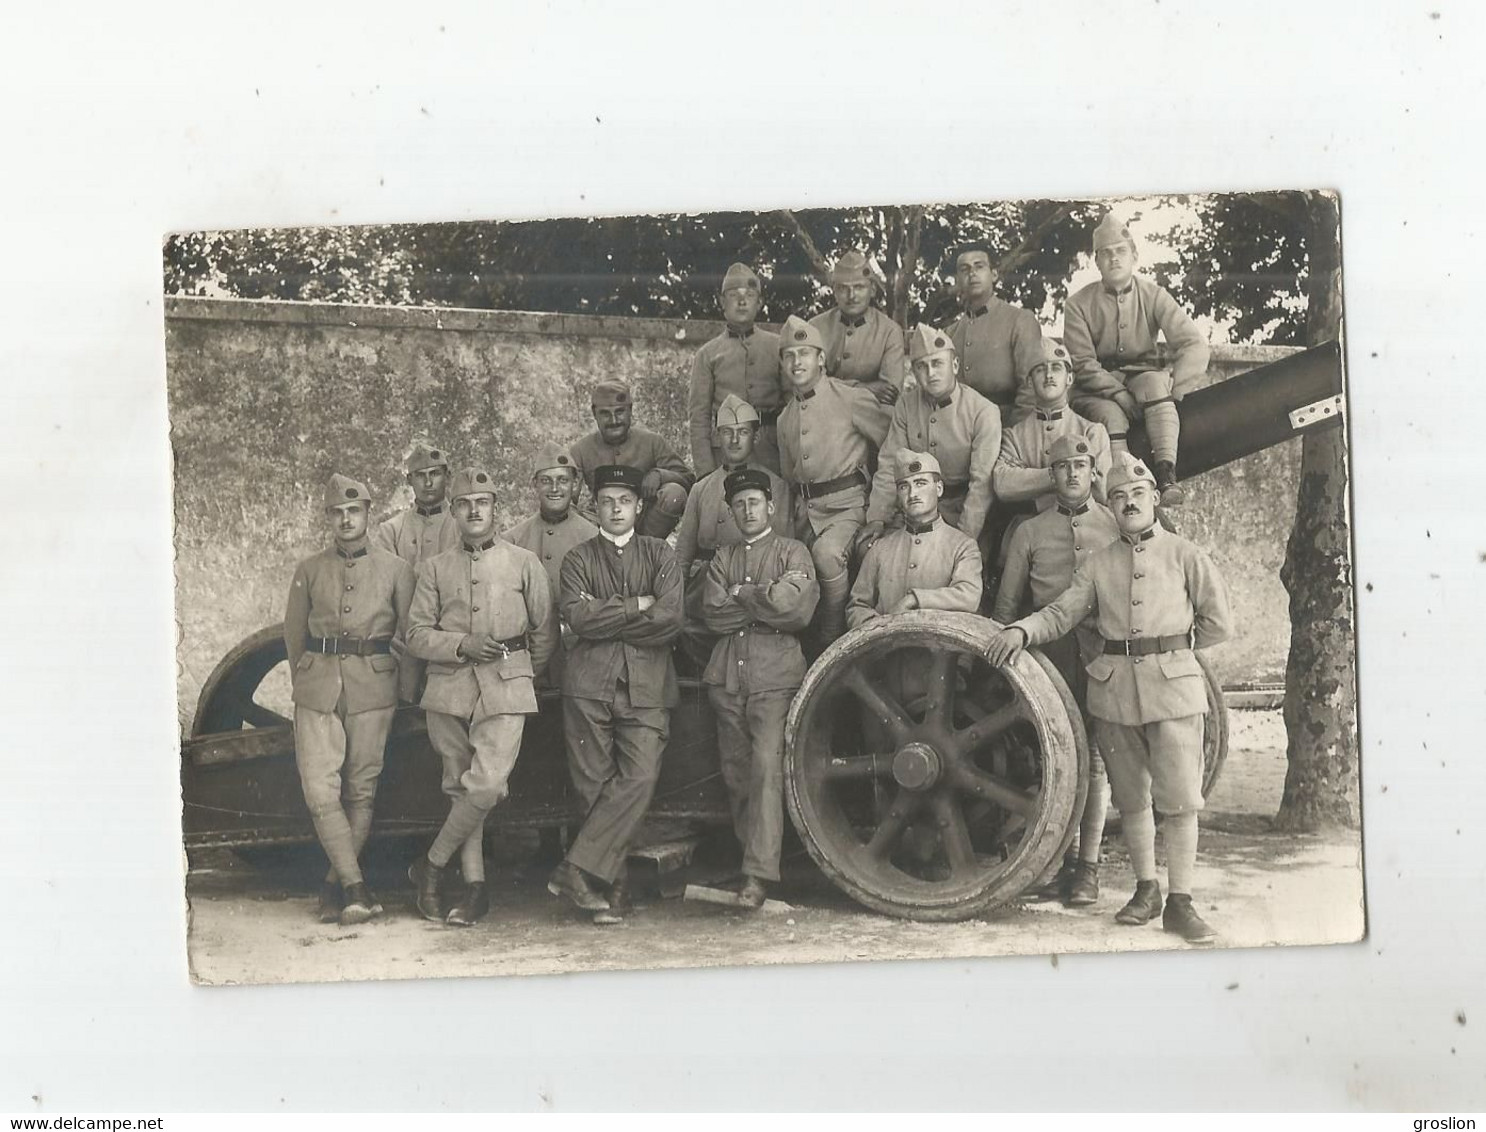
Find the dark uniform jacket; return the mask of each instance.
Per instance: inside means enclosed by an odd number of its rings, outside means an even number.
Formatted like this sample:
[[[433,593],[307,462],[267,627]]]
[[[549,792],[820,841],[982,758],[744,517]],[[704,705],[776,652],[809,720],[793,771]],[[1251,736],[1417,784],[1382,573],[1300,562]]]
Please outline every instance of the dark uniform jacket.
[[[1204,648],[1228,639],[1231,621],[1225,587],[1207,552],[1157,524],[1142,536],[1122,536],[1092,556],[1075,574],[1067,590],[1048,606],[1013,624],[1025,630],[1030,646],[1044,644],[1061,637],[1094,612],[1098,633],[1108,642],[1192,633],[1194,648]],[[1207,712],[1205,680],[1192,648],[1183,648],[1136,657],[1101,653],[1089,666],[1088,710],[1096,717],[1129,727]]]
[[[344,691],[347,714],[396,706],[399,696],[399,668],[404,668],[401,691],[408,697],[414,693],[408,682],[416,678],[415,666],[399,664],[415,585],[412,568],[398,556],[371,545],[350,556],[333,546],[301,562],[296,569],[286,604],[284,632],[293,685],[292,702],[321,713],[334,711]],[[331,655],[309,651],[310,637],[392,641],[394,653],[365,656]]]
[[[846,609],[846,622],[852,629],[891,609],[911,591],[917,598],[918,608],[976,612],[983,588],[981,555],[975,541],[938,517],[927,531],[907,527],[889,532],[870,547],[854,586]]]
[[[565,695],[612,703],[618,680],[627,680],[631,704],[638,708],[675,706],[680,695],[670,649],[683,624],[683,587],[674,554],[665,541],[634,533],[625,547],[619,548],[601,534],[574,548],[566,555],[561,572],[560,612],[578,637],[567,655],[562,687]],[[654,595],[656,603],[643,613],[639,608],[639,596]]]
[[[497,538],[488,549],[457,548],[436,556],[420,565],[408,632],[409,649],[427,662],[427,686],[421,702],[424,708],[472,720],[478,702],[481,719],[491,715],[536,712],[537,706],[532,677],[546,665],[557,642],[558,627],[546,572],[533,554]],[[477,664],[458,655],[458,646],[470,634],[508,640],[526,634],[529,646],[494,661]]]
[[[769,530],[751,544],[737,543],[722,548],[709,567],[703,599],[703,615],[707,628],[720,635],[702,679],[739,695],[799,688],[807,667],[796,635],[810,623],[820,594],[810,552],[802,543]],[[735,583],[742,586],[735,598],[728,591]]]
[[[717,466],[719,455],[712,441],[717,411],[729,394],[737,395],[765,417],[785,403],[786,395],[779,367],[779,336],[758,328],[741,335],[729,330],[706,342],[698,352],[694,362],[688,398],[688,414],[691,453],[697,476],[705,475]]]

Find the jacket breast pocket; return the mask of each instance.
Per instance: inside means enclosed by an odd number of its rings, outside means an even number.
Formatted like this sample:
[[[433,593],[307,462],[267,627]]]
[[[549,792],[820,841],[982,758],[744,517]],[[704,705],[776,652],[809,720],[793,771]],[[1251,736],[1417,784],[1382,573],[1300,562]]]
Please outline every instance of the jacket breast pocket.
[[[534,673],[529,651],[523,650],[514,653],[498,662],[497,670],[500,677],[505,680],[525,678],[531,678]]]
[[[1161,654],[1158,662],[1163,675],[1170,679],[1189,676],[1200,678],[1203,673],[1195,654],[1189,650]]]
[[[1102,682],[1109,681],[1115,670],[1115,663],[1110,656],[1101,654],[1086,666],[1087,673],[1091,680]]]
[[[395,671],[397,667],[397,662],[395,658],[389,655],[373,655],[370,659],[370,667],[375,673],[383,674]]]

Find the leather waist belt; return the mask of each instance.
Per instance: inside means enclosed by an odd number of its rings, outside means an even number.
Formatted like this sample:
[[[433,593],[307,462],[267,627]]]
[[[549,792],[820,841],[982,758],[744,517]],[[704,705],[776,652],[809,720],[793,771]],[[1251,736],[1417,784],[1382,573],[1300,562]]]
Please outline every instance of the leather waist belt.
[[[738,635],[742,635],[745,633],[758,633],[765,634],[782,635],[786,634],[786,630],[762,623],[751,623],[742,629],[737,631]]]
[[[1106,655],[1141,656],[1193,648],[1193,634],[1189,630],[1188,633],[1155,637],[1124,640],[1105,640],[1103,650]]]
[[[806,500],[831,494],[857,486],[867,486],[869,482],[862,470],[857,470],[850,473],[830,480],[813,483],[800,482],[796,485]]]
[[[773,408],[755,408],[760,418],[760,425],[772,425],[776,423],[779,416],[782,411],[782,407],[777,407]]]
[[[329,655],[359,656],[363,657],[391,653],[391,639],[364,639],[349,637],[337,637],[331,638],[309,637],[308,651]]]
[[[529,646],[529,636],[524,633],[513,637],[494,642],[496,646],[500,648],[508,655],[512,653],[528,650]]]
[[[955,483],[945,482],[941,499],[955,499],[963,497],[967,495],[969,487],[969,482]]]

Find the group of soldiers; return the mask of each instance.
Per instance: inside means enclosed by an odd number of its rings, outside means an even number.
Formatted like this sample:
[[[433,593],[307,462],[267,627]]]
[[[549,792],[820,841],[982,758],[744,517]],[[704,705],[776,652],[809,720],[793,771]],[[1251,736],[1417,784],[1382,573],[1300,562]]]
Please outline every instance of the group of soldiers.
[[[873,303],[877,273],[861,252],[846,252],[833,268],[834,309],[808,321],[791,315],[777,334],[756,326],[763,284],[746,264],[728,268],[718,297],[727,328],[697,352],[689,395],[690,464],[658,434],[635,424],[632,389],[604,380],[591,393],[595,431],[565,448],[549,444],[530,463],[538,510],[512,529],[496,533],[496,479],[480,465],[459,468],[440,447],[416,444],[406,467],[415,505],[371,530],[367,487],[336,474],[324,500],[334,542],[295,571],[284,626],[293,676],[297,759],[307,804],[330,864],[319,902],[322,921],[359,924],[382,912],[359,869],[392,713],[399,701],[422,703],[450,808],[441,830],[410,870],[420,914],[453,925],[472,925],[489,912],[482,837],[487,814],[504,798],[539,680],[561,689],[567,764],[586,816],[547,886],[601,923],[619,923],[631,910],[625,864],[653,795],[677,692],[676,649],[700,670],[716,719],[718,752],[742,852],[738,903],[757,909],[780,874],[785,715],[812,658],[849,627],[914,609],[989,611],[999,625],[986,658],[1011,665],[1027,645],[1047,649],[1088,715],[1097,752],[1078,840],[1044,894],[1081,907],[1097,902],[1099,851],[1111,786],[1138,884],[1116,921],[1162,924],[1193,944],[1216,938],[1191,904],[1201,793],[1205,681],[1193,651],[1225,639],[1230,618],[1222,583],[1207,554],[1163,525],[1161,508],[1177,505],[1178,400],[1205,379],[1208,349],[1167,291],[1134,273],[1138,255],[1129,229],[1111,214],[1093,233],[1100,280],[1067,299],[1063,344],[1044,338],[1034,315],[997,297],[990,249],[965,245],[955,259],[961,315],[944,329],[921,323],[908,336]],[[1164,902],[1157,878],[1153,803],[1162,816],[1169,893]],[[1125,434],[1142,420],[1154,456],[1149,466],[1129,454]]]

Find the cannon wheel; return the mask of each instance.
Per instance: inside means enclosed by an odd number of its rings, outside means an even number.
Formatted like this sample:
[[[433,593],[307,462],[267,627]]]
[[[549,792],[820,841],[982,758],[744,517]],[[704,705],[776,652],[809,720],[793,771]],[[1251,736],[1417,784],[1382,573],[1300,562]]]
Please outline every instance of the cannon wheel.
[[[972,614],[921,611],[877,619],[837,640],[812,666],[792,703],[785,734],[785,791],[792,819],[814,861],[831,880],[859,902],[882,913],[918,920],[961,921],[1016,897],[1060,856],[1072,834],[1088,769],[1087,744],[1080,743],[1081,723],[1039,659],[1028,653],[1009,669],[995,669],[984,660],[984,649],[998,625]]]
[[[1204,728],[1204,758],[1202,792],[1204,799],[1210,795],[1220,776],[1227,757],[1229,737],[1229,719],[1220,681],[1214,669],[1201,653],[1196,654],[1204,676],[1208,705]]]
[[[235,646],[217,665],[203,686],[192,724],[192,737],[254,727],[289,725],[291,720],[256,702],[254,696],[267,674],[287,657],[282,623],[262,629]]]

